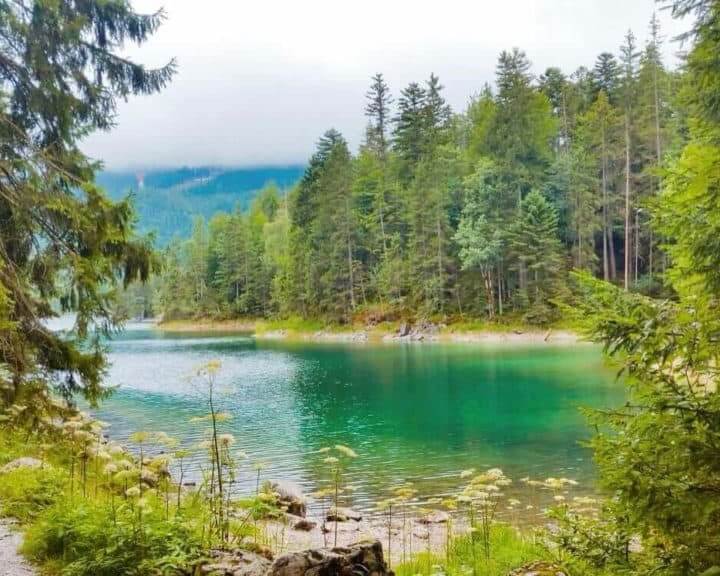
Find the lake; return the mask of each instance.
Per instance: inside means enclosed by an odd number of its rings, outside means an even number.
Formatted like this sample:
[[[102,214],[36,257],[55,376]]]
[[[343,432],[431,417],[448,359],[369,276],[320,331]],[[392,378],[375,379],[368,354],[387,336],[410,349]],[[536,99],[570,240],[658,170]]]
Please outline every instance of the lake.
[[[514,479],[555,476],[572,478],[591,491],[595,474],[590,451],[579,444],[591,434],[580,408],[616,406],[623,401],[625,393],[597,347],[586,345],[561,346],[535,345],[529,347],[477,344],[338,344],[255,340],[249,336],[233,334],[170,334],[132,325],[111,343],[109,383],[119,388],[95,413],[110,425],[109,437],[124,442],[134,430],[163,431],[189,446],[197,446],[206,435],[206,423],[191,420],[205,414],[202,380],[191,377],[197,367],[215,358],[223,363],[217,378],[218,404],[233,417],[221,426],[237,438],[233,448],[246,454],[238,481],[241,488],[255,487],[254,461],[266,463],[261,477],[295,480],[309,492],[328,481],[329,473],[321,448],[343,443],[360,455],[348,463],[343,477],[352,490],[352,506],[367,510],[395,484],[413,481],[421,499],[454,491],[461,485],[460,470],[499,467]],[[200,456],[196,454],[190,475],[198,478]]]

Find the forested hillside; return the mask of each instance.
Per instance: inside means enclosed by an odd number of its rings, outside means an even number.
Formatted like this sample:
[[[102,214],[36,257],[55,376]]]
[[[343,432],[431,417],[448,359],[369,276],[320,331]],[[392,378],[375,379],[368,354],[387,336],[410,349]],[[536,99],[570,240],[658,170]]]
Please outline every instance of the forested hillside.
[[[505,50],[498,59],[494,86],[483,86],[465,111],[452,111],[443,97],[443,87],[438,76],[409,84],[396,95],[378,73],[367,91],[367,132],[361,148],[354,154],[340,132],[333,128],[323,134],[299,184],[285,200],[274,190],[266,190],[248,211],[217,215],[207,224],[197,219],[191,239],[168,248],[159,305],[167,317],[202,315],[299,315],[347,322],[358,309],[373,306],[383,311],[409,311],[417,315],[468,314],[493,318],[511,312],[537,324],[552,320],[566,290],[566,274],[571,268],[583,269],[630,289],[651,293],[661,289],[657,274],[666,266],[661,239],[652,233],[648,206],[661,190],[660,169],[665,157],[678,149],[686,132],[684,114],[674,106],[681,77],[662,62],[660,29],[653,17],[647,44],[641,47],[629,31],[615,54],[605,53],[570,74],[553,67],[538,73],[522,49]]]
[[[98,185],[105,189],[111,198],[119,200],[132,192],[139,218],[138,229],[143,232],[155,232],[158,246],[165,246],[174,236],[187,237],[191,234],[193,217],[201,215],[208,219],[218,212],[235,210],[239,206],[243,209],[247,209],[255,193],[267,184],[273,182],[283,190],[292,186],[302,177],[303,166],[282,167],[232,168],[202,167],[139,171],[99,172],[96,177]]]

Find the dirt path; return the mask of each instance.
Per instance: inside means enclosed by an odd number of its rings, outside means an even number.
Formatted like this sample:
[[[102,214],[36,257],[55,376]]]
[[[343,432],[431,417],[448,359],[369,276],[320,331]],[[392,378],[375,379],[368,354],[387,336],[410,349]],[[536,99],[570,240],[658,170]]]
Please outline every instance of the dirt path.
[[[21,556],[17,550],[21,543],[22,539],[21,535],[17,532],[13,531],[9,522],[5,520],[0,520],[0,576],[35,576],[36,572],[26,560]]]

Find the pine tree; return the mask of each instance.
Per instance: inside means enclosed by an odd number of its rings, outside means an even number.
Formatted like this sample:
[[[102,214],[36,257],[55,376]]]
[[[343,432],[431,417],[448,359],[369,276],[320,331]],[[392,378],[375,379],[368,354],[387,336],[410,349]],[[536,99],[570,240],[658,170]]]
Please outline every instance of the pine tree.
[[[398,112],[394,120],[395,125],[394,134],[394,148],[403,163],[402,172],[403,177],[406,182],[412,177],[414,169],[424,153],[427,97],[426,90],[417,83],[413,82],[401,92],[401,96],[398,101]]]
[[[67,398],[79,391],[93,402],[102,395],[101,377],[106,363],[99,335],[90,333],[92,324],[109,333],[117,324],[112,311],[114,293],[111,289],[119,278],[126,285],[136,278],[147,279],[152,263],[150,244],[133,235],[134,214],[129,201],[113,203],[92,183],[97,165],[79,150],[79,139],[97,130],[109,130],[114,124],[117,99],[136,94],[152,94],[163,88],[173,75],[174,63],[153,71],[121,54],[126,43],[144,44],[163,21],[163,12],[145,16],[135,13],[125,0],[62,0],[50,1],[0,1],[0,142],[0,212],[3,224],[0,228],[0,293],[6,303],[8,319],[15,328],[0,340],[0,356],[12,374],[12,388],[3,395],[8,403],[18,399],[31,375],[45,374]],[[48,329],[43,321],[54,314],[52,301],[77,313],[75,339],[64,338]]]
[[[592,75],[595,93],[604,92],[611,103],[614,104],[618,101],[621,79],[620,80],[621,72],[620,67],[614,55],[608,52],[603,52],[598,57],[595,64]]]
[[[599,201],[601,210],[602,240],[602,270],[604,280],[614,280],[617,272],[614,246],[615,198],[616,194],[614,187],[616,168],[622,146],[622,118],[620,112],[611,105],[605,92],[601,91],[590,109],[580,118],[578,130],[581,134],[582,143],[595,160],[597,177],[599,188]]]
[[[459,259],[463,270],[479,269],[485,295],[485,304],[488,315],[491,319],[495,316],[495,296],[497,291],[498,306],[502,314],[502,302],[500,264],[503,255],[505,236],[503,232],[502,207],[498,205],[498,200],[501,196],[496,168],[490,160],[481,160],[474,173],[465,180],[465,202],[457,231],[454,238],[460,247]]]
[[[388,148],[388,137],[390,118],[390,107],[393,101],[389,88],[384,79],[382,74],[379,73],[372,77],[372,83],[370,88],[366,94],[366,101],[365,114],[369,119],[370,123],[367,133],[366,146],[374,151],[378,157],[384,161]]]
[[[625,235],[624,250],[624,287],[627,291],[630,287],[632,264],[632,217],[631,213],[633,209],[632,196],[632,182],[633,178],[632,167],[635,101],[636,97],[636,63],[639,56],[636,50],[635,38],[631,30],[625,36],[625,43],[621,46],[622,64],[623,71],[621,81],[622,102],[624,114],[625,150],[625,166],[624,170],[625,182],[625,197],[624,220]]]
[[[556,292],[558,279],[563,267],[561,245],[558,235],[558,215],[553,207],[539,191],[533,190],[523,200],[520,214],[508,232],[509,247],[515,259],[515,265],[528,271],[527,298],[532,304],[527,320],[540,323],[550,320],[549,300]]]

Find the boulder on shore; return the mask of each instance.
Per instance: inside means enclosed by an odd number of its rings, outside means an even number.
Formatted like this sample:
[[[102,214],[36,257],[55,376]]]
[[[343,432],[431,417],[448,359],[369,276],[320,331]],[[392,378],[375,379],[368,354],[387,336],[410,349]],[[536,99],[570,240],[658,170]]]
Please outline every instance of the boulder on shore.
[[[307,512],[307,500],[300,486],[294,482],[282,480],[274,480],[269,482],[269,490],[277,495],[279,504],[286,509],[286,513],[304,518]]]
[[[349,546],[323,549],[317,549],[283,555],[275,560],[269,570],[266,576],[386,576],[393,573],[388,571],[383,555],[382,546],[379,541],[369,543],[360,543]]]
[[[42,461],[38,459],[30,457],[22,457],[14,460],[6,464],[0,469],[0,473],[6,473],[22,468],[37,469],[42,468],[45,466]]]
[[[199,568],[200,574],[218,576],[265,576],[272,563],[268,558],[260,554],[254,552],[243,550],[226,551],[214,550],[211,551],[209,560],[202,564]]]
[[[559,566],[553,563],[542,561],[536,561],[514,570],[507,575],[509,576],[568,576],[567,572]]]

